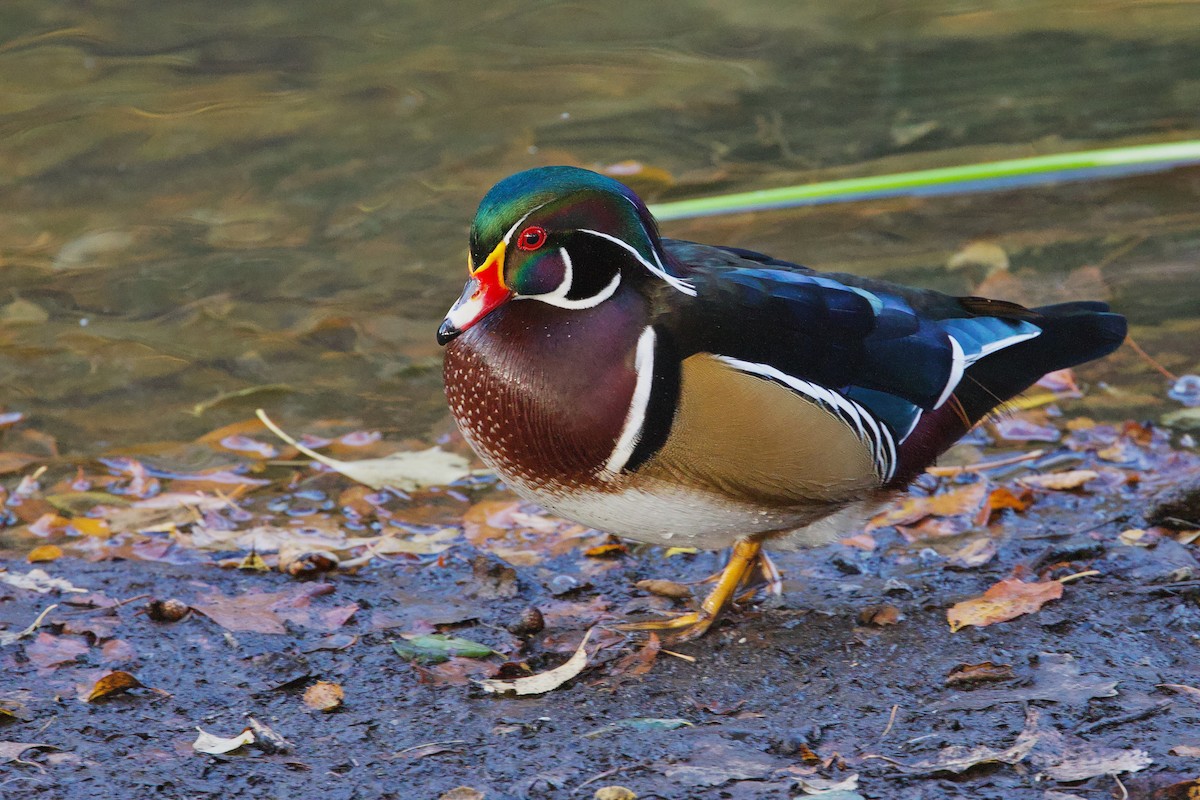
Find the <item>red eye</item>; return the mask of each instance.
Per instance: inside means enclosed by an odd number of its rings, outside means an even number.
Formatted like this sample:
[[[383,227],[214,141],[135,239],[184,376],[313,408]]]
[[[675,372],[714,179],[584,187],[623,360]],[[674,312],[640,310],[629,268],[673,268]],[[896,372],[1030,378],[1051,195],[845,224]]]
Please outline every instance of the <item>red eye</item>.
[[[520,250],[527,251],[537,250],[545,243],[547,236],[546,230],[539,226],[530,226],[523,230],[517,238],[517,245]]]

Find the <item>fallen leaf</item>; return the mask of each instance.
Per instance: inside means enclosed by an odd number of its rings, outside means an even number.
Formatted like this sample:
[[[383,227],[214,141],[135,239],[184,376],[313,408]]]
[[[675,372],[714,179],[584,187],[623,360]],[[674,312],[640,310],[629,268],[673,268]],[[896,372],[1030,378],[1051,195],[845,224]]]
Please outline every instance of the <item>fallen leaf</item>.
[[[32,549],[28,554],[26,558],[29,563],[48,562],[56,560],[64,554],[60,546],[54,545],[41,545]]]
[[[584,551],[585,556],[593,558],[612,558],[628,553],[628,548],[625,544],[618,541],[619,542],[608,542],[595,546],[589,548]]]
[[[692,594],[690,587],[673,581],[661,579],[648,579],[636,582],[637,589],[660,596],[678,599],[689,598]]]
[[[309,608],[312,598],[333,592],[331,584],[307,584],[292,590],[272,593],[251,592],[241,595],[230,597],[214,593],[192,604],[192,609],[206,616],[229,631],[280,634],[287,633],[286,622],[320,630],[332,630],[331,626],[324,621],[322,613]]]
[[[197,727],[199,734],[192,746],[197,752],[213,755],[223,755],[255,742],[255,735],[250,727],[245,728],[239,735],[231,738],[223,738],[208,733]]]
[[[859,777],[856,773],[845,778],[839,779],[825,779],[813,777],[802,777],[797,780],[798,787],[808,796],[826,798],[826,800],[849,800],[853,797],[863,797],[855,791],[858,787]]]
[[[472,474],[466,457],[444,451],[437,447],[417,452],[399,452],[383,458],[343,461],[325,456],[299,443],[271,421],[262,410],[258,409],[255,413],[272,432],[307,456],[354,480],[376,489],[389,488],[411,491],[427,486],[450,484]]]
[[[588,665],[588,655],[585,648],[592,634],[592,629],[589,629],[572,656],[562,665],[542,673],[510,681],[490,679],[482,680],[478,682],[486,691],[494,693],[506,693],[510,692],[520,695],[544,694],[557,688],[580,674]]]
[[[640,648],[626,655],[614,664],[611,674],[617,678],[630,677],[638,677],[647,673],[651,670],[661,650],[661,642],[659,637],[651,632],[644,645]]]
[[[1190,745],[1176,745],[1170,749],[1169,754],[1182,757],[1200,758],[1200,746]]]
[[[953,633],[969,625],[982,627],[1012,619],[1038,610],[1047,602],[1061,598],[1064,586],[1057,580],[1038,583],[1027,583],[1014,579],[1005,579],[990,587],[982,596],[957,603],[947,611],[947,618]]]
[[[916,774],[925,774],[947,772],[958,774],[982,764],[993,763],[1015,764],[1025,759],[1033,749],[1037,739],[1022,732],[1012,746],[1004,749],[997,749],[981,745],[972,747],[954,745],[942,748],[934,757],[899,766],[906,771]]]
[[[970,541],[948,555],[947,560],[947,567],[962,569],[969,569],[981,566],[992,560],[998,554],[998,547],[994,539],[981,537]]]
[[[1025,442],[1031,441],[1057,442],[1062,434],[1056,427],[1041,425],[1020,417],[1004,417],[994,421],[994,427],[999,438],[1009,441]]]
[[[43,632],[38,634],[34,641],[25,646],[25,653],[30,662],[40,669],[49,669],[64,664],[74,662],[80,656],[88,652],[89,646],[86,640],[80,636],[57,636]]]
[[[344,691],[341,686],[335,683],[320,681],[310,686],[304,693],[303,700],[306,706],[315,710],[327,712],[335,710],[343,705]]]
[[[438,800],[484,800],[485,796],[483,793],[470,787],[461,786],[450,790],[439,796]]]
[[[433,664],[446,661],[453,657],[477,658],[485,658],[496,652],[487,646],[467,639],[440,634],[431,634],[408,637],[403,641],[392,642],[392,646],[395,652],[403,658],[425,664]]]
[[[50,577],[45,571],[39,568],[35,568],[24,574],[4,571],[0,572],[0,581],[15,587],[34,591],[40,593],[48,593],[52,591],[78,593],[88,593],[87,589],[80,588],[63,579]]]
[[[986,661],[978,664],[961,664],[952,669],[945,680],[945,684],[949,687],[960,688],[986,682],[994,682],[1011,680],[1016,677],[1011,665],[997,665],[990,661]]]
[[[638,717],[617,720],[606,725],[580,735],[584,738],[596,738],[623,730],[646,731],[660,731],[673,730],[685,727],[694,727],[694,723],[684,719],[671,719]]]
[[[983,480],[972,484],[929,496],[907,497],[897,506],[873,518],[867,526],[868,530],[890,526],[911,524],[930,516],[943,517],[977,513],[984,499],[986,484]]]
[[[675,758],[650,765],[672,781],[690,787],[717,787],[733,781],[760,781],[766,779],[782,766],[780,762],[746,743],[724,740],[713,734],[704,738],[696,737],[694,746],[685,761]],[[694,792],[680,793],[683,797],[696,796]]]
[[[144,686],[139,680],[128,672],[120,671],[114,671],[99,679],[94,685],[89,693],[83,698],[84,702],[91,703],[112,695],[124,692],[130,689]]]
[[[1085,703],[1094,698],[1115,696],[1117,692],[1117,682],[1081,675],[1078,664],[1072,655],[1065,653],[1040,653],[1032,685],[1013,688],[977,689],[946,700],[931,703],[928,707],[930,711],[939,712],[950,710],[979,710],[1001,703],[1041,700],[1068,705]]]
[[[1030,707],[1027,711],[1027,723],[1021,737],[1030,736],[1037,743],[1029,761],[1043,774],[1056,781],[1070,782],[1086,780],[1097,776],[1139,771],[1153,763],[1148,753],[1138,749],[1121,750],[1093,743],[1074,735],[1050,729],[1039,729],[1040,711]]]
[[[599,787],[593,795],[593,800],[637,800],[637,795],[631,790],[626,787],[615,785]]]
[[[1025,511],[1032,503],[1034,499],[1033,493],[1027,488],[1016,494],[1006,487],[1000,487],[990,492],[976,519],[976,525],[986,525],[1000,511],[1004,509],[1012,509],[1019,512]]]
[[[1077,489],[1089,482],[1099,477],[1099,473],[1093,470],[1075,470],[1041,475],[1025,476],[1018,479],[1019,484],[1031,488],[1060,491]]]
[[[885,604],[869,606],[860,611],[857,618],[859,625],[889,626],[897,624],[904,617],[895,605]]]
[[[0,741],[0,763],[29,763],[21,760],[20,756],[30,749],[52,749],[56,750],[61,749],[56,746],[45,743],[15,742],[8,741]]]
[[[1192,779],[1174,783],[1158,788],[1150,796],[1150,800],[1196,800],[1200,795],[1200,779]]]
[[[126,641],[122,639],[111,639],[103,643],[101,650],[101,662],[106,663],[127,662],[135,659],[137,655],[133,647]]]
[[[1200,706],[1200,688],[1179,684],[1159,684],[1158,686],[1187,698]]]

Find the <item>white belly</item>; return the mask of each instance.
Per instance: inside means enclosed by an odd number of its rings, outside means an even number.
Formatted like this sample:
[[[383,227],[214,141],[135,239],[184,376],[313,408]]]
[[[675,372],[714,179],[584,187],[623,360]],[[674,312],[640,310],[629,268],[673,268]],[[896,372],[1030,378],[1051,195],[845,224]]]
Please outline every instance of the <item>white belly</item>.
[[[647,543],[714,550],[729,547],[738,539],[760,533],[784,532],[765,540],[767,549],[791,550],[824,544],[858,531],[871,512],[865,502],[856,503],[823,516],[811,510],[764,510],[718,497],[684,490],[669,484],[656,485],[651,492],[643,488],[629,488],[611,493],[577,491],[563,494],[534,491],[515,483],[510,484],[519,494],[559,515],[605,532]]]

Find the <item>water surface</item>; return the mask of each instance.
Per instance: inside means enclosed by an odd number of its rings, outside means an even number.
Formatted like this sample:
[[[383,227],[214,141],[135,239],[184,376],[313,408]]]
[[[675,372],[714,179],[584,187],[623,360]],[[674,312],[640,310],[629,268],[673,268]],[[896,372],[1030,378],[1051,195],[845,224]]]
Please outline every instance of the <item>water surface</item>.
[[[704,2],[413,2],[108,2],[61,4],[8,0],[0,15],[0,412],[23,412],[28,425],[55,437],[64,452],[86,454],[147,443],[188,440],[266,406],[292,430],[331,416],[428,442],[449,429],[433,332],[464,278],[467,227],[478,199],[494,181],[519,169],[552,162],[621,169],[649,200],[660,200],[1042,153],[1200,137],[1200,32],[1194,4],[1115,2],[881,3]],[[759,249],[817,267],[873,274],[962,293],[980,291],[1029,303],[1080,297],[1108,299],[1132,318],[1139,343],[1177,373],[1200,371],[1200,169],[1182,169],[1162,175],[959,197],[903,199],[669,223],[667,235]],[[1111,388],[1092,392],[1081,410],[1098,415],[1154,417],[1172,408],[1163,377],[1127,349],[1083,375]],[[974,243],[1001,249],[1009,268],[988,257],[951,270],[946,265]]]

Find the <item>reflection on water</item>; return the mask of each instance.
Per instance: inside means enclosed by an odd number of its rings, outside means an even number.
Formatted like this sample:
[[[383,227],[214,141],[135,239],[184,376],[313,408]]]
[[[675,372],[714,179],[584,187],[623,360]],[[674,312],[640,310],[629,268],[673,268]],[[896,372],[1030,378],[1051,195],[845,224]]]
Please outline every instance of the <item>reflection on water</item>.
[[[265,404],[293,428],[317,417],[342,416],[426,440],[447,427],[433,330],[461,285],[467,228],[477,200],[494,180],[519,169],[552,162],[601,167],[632,160],[645,165],[628,180],[651,199],[662,200],[814,180],[1128,143],[1196,138],[1200,129],[1200,31],[1192,4],[1009,1],[983,11],[961,3],[742,2],[457,3],[451,15],[439,4],[404,1],[51,4],[8,0],[0,15],[0,412],[19,411],[76,453],[151,441],[189,439]],[[1200,368],[1200,169],[1164,175],[984,196],[891,201],[670,223],[668,235],[757,248],[819,267],[878,274],[959,292],[979,291],[1038,302],[1076,295],[1107,297],[1133,317],[1142,344],[1180,373]],[[1124,391],[1093,398],[1093,413],[1157,414],[1171,406],[1159,376],[1128,352],[1090,371]],[[1002,249],[1010,269],[960,259],[947,270],[952,255],[981,240]]]

